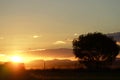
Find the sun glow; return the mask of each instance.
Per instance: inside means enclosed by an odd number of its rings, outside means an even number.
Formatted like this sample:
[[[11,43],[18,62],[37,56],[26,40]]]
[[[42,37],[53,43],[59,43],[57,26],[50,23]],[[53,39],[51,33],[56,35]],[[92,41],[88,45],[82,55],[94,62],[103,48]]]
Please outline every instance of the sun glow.
[[[11,62],[20,62],[18,63],[23,62],[22,58],[19,56],[11,56],[10,58]]]

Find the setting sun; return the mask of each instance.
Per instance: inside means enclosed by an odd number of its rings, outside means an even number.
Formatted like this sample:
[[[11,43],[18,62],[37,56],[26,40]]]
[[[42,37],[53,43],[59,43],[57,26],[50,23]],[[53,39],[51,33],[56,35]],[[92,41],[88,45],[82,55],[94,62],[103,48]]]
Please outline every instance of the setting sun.
[[[22,62],[23,61],[21,57],[19,56],[12,56],[11,59],[12,62]]]

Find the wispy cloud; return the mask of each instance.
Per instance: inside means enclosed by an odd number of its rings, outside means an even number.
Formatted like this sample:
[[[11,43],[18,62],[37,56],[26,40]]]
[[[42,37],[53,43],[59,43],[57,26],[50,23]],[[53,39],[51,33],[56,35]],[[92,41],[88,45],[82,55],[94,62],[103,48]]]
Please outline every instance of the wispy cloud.
[[[58,45],[61,44],[66,44],[66,42],[64,41],[57,41],[52,44]]]
[[[33,35],[33,39],[34,37],[35,39],[41,37],[37,35]]]
[[[74,36],[78,36],[78,33],[75,33]]]
[[[29,50],[24,50],[21,52],[29,52],[29,51],[31,52],[34,51],[32,52],[37,51],[43,51],[47,49],[27,49]]]
[[[32,37],[35,39],[43,36],[39,35],[41,36],[37,35],[33,35]]]

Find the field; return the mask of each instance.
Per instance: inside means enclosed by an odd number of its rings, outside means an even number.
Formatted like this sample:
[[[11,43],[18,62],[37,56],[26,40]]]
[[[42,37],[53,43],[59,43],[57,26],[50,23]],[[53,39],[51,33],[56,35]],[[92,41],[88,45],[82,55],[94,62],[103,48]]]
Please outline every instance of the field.
[[[107,70],[103,71],[105,70],[100,71],[99,69],[99,71],[95,71],[81,70],[29,70],[28,73],[31,73],[29,74],[38,80],[120,80],[120,71],[118,70],[113,70],[115,71],[111,70]]]
[[[42,70],[38,69],[34,69],[26,70],[23,65],[24,64],[19,64],[7,63],[5,64],[0,66],[0,80],[120,80],[120,69],[98,69],[100,70],[96,69],[97,70],[93,69],[95,70],[85,69],[53,69],[55,68],[51,69],[46,69]]]
[[[49,70],[29,70],[21,71],[7,72],[5,71],[0,73],[0,80],[120,80],[120,71],[118,70],[107,70],[103,71],[105,70],[99,71],[101,70],[97,71],[81,70],[77,70],[77,69],[75,70],[71,69],[67,70],[63,69],[65,70],[61,69],[63,70],[57,69],[51,69]]]

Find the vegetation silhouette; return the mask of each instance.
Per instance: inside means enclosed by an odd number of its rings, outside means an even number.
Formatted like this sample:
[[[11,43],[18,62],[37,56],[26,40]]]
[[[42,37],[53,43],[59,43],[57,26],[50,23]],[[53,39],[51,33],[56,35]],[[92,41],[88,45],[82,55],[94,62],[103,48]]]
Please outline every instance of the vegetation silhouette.
[[[73,50],[74,54],[78,59],[80,63],[84,64],[87,68],[88,69],[98,69],[96,70],[100,69],[107,68],[112,64],[119,52],[119,49],[118,44],[117,46],[115,39],[114,41],[112,37],[109,37],[104,34],[98,32],[94,32],[94,33],[83,34],[73,40]]]
[[[0,65],[0,80],[39,80],[35,78],[36,77],[31,76],[31,74],[26,71],[25,68],[24,63],[17,63],[9,62],[5,62],[5,63]]]

